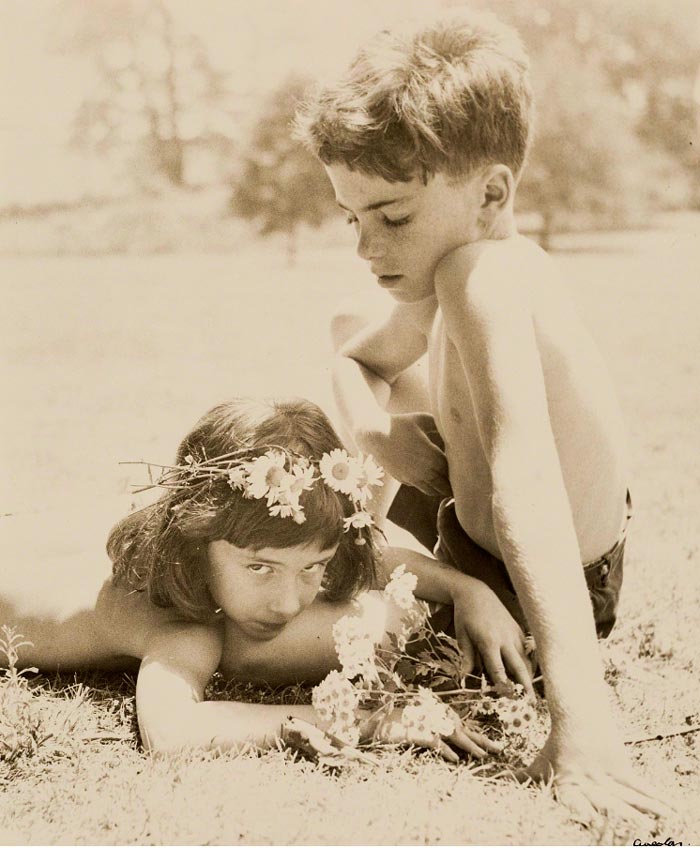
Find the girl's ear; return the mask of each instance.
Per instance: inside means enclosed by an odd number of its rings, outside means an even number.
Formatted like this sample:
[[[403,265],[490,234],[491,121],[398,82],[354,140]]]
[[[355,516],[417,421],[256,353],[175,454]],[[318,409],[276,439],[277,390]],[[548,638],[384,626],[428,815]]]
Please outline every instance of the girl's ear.
[[[482,179],[482,196],[479,216],[482,226],[486,232],[486,237],[492,237],[491,233],[504,211],[512,208],[515,188],[515,181],[509,166],[498,164],[489,167],[485,172]]]

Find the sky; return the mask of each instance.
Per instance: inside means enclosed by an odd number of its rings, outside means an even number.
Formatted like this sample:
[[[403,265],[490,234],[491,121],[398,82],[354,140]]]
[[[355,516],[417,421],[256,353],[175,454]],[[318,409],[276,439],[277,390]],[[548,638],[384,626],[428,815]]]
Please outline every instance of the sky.
[[[58,52],[51,46],[60,23],[57,0],[1,0],[0,11],[0,207],[77,199],[89,191],[109,190],[110,182],[98,159],[67,150],[71,118],[96,81],[88,60]],[[214,65],[230,73],[242,92],[265,92],[292,71],[304,72],[315,77],[328,75],[346,63],[359,41],[393,19],[429,5],[438,6],[437,0],[293,0],[165,0],[177,19],[204,42]]]

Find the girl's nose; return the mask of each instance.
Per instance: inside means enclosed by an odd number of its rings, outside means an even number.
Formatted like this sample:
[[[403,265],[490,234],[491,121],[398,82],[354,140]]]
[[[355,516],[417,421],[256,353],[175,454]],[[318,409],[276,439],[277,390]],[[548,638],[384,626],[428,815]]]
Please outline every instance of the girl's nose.
[[[270,611],[285,622],[290,620],[296,616],[304,608],[303,598],[298,590],[295,586],[287,585],[280,588],[278,592],[273,596],[269,603]]]

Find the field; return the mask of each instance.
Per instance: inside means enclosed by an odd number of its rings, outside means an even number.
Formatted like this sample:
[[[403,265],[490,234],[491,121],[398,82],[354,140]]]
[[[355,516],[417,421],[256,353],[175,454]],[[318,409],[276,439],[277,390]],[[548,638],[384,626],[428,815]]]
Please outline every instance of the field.
[[[67,703],[73,711],[72,742],[50,743],[11,769],[0,764],[0,842],[20,844],[564,844],[673,840],[684,844],[700,842],[700,733],[680,732],[700,723],[700,578],[700,455],[697,436],[700,431],[700,286],[700,216],[688,216],[648,232],[561,237],[556,254],[582,313],[610,363],[627,419],[635,512],[619,624],[605,648],[610,692],[626,740],[663,736],[628,747],[640,770],[679,811],[651,837],[647,824],[590,832],[571,821],[543,789],[475,777],[468,768],[448,766],[427,755],[398,754],[387,757],[378,769],[357,765],[335,776],[280,752],[151,759],[140,751],[133,724],[133,680],[128,677],[88,676],[43,680],[47,709],[57,715]],[[296,394],[310,397],[330,411],[328,318],[341,297],[371,293],[371,280],[347,246],[305,247],[291,269],[278,245],[257,243],[231,254],[83,257],[0,257],[3,424],[0,513],[35,517],[37,535],[69,530],[75,545],[95,544],[130,502],[130,485],[143,479],[122,460],[170,461],[179,437],[209,405],[233,394]]]

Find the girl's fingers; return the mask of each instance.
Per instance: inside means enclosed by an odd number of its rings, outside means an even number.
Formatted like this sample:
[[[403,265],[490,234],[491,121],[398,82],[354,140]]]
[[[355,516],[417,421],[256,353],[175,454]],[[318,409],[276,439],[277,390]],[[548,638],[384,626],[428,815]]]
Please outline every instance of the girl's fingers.
[[[455,763],[459,763],[459,757],[455,751],[441,739],[440,739],[436,747],[442,757],[450,762]]]
[[[497,753],[502,750],[502,746],[498,743],[494,742],[484,735],[463,727],[458,727],[449,738],[450,742],[475,757],[482,759],[489,753]]]
[[[462,727],[462,732],[475,742],[486,751],[493,753],[500,753],[504,747],[503,743],[493,740],[485,735],[468,727]]]

